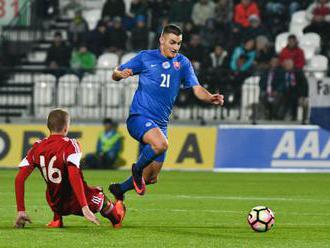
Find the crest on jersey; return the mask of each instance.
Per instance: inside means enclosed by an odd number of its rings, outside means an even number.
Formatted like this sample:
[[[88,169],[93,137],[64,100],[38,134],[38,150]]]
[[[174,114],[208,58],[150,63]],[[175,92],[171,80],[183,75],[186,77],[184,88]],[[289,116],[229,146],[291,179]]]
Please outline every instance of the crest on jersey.
[[[180,68],[180,62],[175,61],[174,63],[173,61],[174,68],[177,70],[181,69]]]
[[[162,63],[162,67],[165,69],[169,69],[170,67],[170,63],[167,61],[166,61]]]

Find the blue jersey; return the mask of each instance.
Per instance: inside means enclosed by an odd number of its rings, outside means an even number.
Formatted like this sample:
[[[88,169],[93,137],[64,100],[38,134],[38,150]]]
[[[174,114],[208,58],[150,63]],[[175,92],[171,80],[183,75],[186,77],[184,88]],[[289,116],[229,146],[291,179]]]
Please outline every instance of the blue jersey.
[[[134,96],[130,111],[130,115],[137,114],[145,116],[151,119],[160,126],[166,126],[168,122],[175,100],[182,84],[185,89],[199,84],[198,80],[195,74],[190,61],[184,56],[180,54],[171,59],[167,58],[161,54],[160,49],[150,50],[142,51],[132,59],[119,67],[119,70],[127,69],[131,69],[134,75],[139,74],[139,84]]]

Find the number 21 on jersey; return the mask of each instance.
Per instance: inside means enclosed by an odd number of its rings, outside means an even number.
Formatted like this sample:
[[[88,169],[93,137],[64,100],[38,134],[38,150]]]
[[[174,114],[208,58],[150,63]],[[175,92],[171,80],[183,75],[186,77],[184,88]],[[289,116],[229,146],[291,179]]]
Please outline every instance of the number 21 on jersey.
[[[160,83],[160,87],[162,87],[169,88],[170,86],[170,74],[161,74],[162,80],[161,85]]]

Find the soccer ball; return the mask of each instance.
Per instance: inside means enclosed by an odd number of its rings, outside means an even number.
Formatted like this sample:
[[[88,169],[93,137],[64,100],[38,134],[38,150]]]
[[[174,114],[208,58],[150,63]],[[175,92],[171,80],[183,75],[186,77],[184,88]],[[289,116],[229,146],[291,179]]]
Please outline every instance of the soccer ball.
[[[265,232],[271,229],[273,226],[275,222],[275,217],[271,209],[267,207],[263,206],[255,206],[250,212],[247,219],[250,226],[254,231],[259,232]]]

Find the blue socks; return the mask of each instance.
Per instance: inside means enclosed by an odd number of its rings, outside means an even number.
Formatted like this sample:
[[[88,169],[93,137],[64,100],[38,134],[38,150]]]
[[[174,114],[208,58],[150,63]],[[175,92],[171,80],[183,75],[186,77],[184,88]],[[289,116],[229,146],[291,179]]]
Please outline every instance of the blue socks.
[[[151,162],[155,159],[154,158],[158,156],[158,154],[157,156],[153,150],[152,149],[150,144],[144,146],[141,152],[137,162],[136,161],[135,167],[137,170],[142,172],[145,167]],[[120,184],[120,188],[123,194],[128,191],[133,189],[134,188],[133,181],[132,177],[129,177],[127,180]]]
[[[152,162],[154,158],[158,156],[159,155],[156,155],[152,148],[150,144],[146,144],[148,145],[145,145],[141,152],[137,162],[136,161],[135,167],[137,170],[142,172],[145,167],[151,162]]]
[[[130,176],[127,180],[120,184],[120,188],[123,194],[128,191],[133,189],[134,188],[132,176]]]

